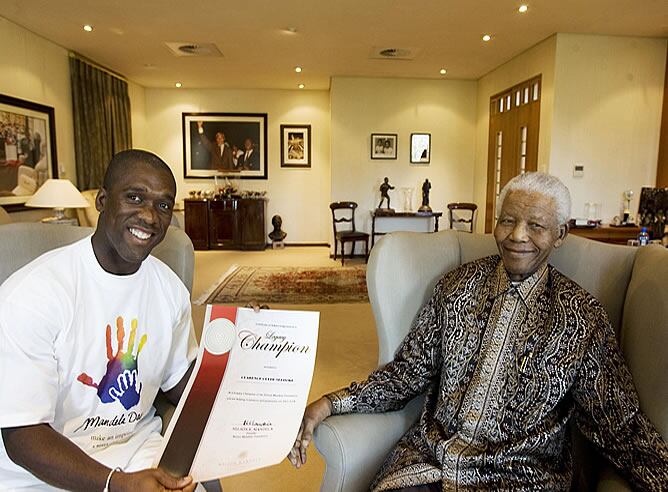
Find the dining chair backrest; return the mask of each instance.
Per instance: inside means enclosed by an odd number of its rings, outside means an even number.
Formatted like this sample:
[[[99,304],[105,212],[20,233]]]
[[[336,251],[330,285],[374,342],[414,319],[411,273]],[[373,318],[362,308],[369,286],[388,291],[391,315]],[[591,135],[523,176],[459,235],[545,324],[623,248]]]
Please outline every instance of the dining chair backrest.
[[[352,231],[356,231],[355,222],[355,211],[358,205],[356,202],[348,201],[343,201],[339,202],[334,202],[329,205],[332,213],[333,226],[335,236],[337,231],[337,225],[341,223],[351,223]],[[350,211],[349,215],[345,213],[346,210]],[[345,212],[336,213],[342,210]]]
[[[475,203],[461,202],[454,202],[447,205],[448,210],[449,224],[450,229],[453,229],[453,224],[461,223],[466,224],[469,229],[469,233],[475,231],[475,223],[477,206]],[[462,210],[470,212],[470,217],[466,218],[459,216],[455,217],[454,211]]]

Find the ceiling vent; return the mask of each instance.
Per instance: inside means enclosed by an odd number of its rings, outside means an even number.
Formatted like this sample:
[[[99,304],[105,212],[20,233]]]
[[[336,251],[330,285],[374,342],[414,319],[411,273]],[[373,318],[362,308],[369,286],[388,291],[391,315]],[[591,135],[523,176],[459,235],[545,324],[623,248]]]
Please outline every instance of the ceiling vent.
[[[384,59],[407,60],[413,60],[419,52],[419,49],[413,48],[387,47],[373,47],[370,54],[370,58],[375,59]]]
[[[211,43],[181,42],[166,42],[165,44],[173,54],[178,57],[222,57],[222,54],[215,44]]]

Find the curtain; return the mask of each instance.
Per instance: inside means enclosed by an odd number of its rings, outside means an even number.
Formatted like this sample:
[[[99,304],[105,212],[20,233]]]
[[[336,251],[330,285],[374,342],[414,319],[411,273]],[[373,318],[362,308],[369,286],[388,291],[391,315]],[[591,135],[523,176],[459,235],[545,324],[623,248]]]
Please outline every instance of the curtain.
[[[72,90],[76,170],[78,187],[82,190],[101,187],[106,168],[113,155],[120,151],[131,148],[131,132],[130,105],[127,82],[76,57],[70,55],[70,74]]]

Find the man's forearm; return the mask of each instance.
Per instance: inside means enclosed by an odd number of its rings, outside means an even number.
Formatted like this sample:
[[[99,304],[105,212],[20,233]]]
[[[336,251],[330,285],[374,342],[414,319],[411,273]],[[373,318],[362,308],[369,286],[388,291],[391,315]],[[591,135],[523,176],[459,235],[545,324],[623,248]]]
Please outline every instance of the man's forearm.
[[[18,465],[24,468],[41,480],[53,486],[64,489],[78,491],[103,490],[110,469],[101,464],[90,457],[71,441],[46,424],[2,429],[2,436],[7,453],[11,460]]]

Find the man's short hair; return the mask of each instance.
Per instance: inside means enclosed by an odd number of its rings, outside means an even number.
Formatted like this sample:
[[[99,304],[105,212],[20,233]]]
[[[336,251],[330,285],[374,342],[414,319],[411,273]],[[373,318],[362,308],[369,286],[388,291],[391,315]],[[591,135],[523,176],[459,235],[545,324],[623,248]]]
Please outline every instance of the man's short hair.
[[[107,167],[103,181],[103,186],[107,191],[111,188],[121,174],[127,172],[129,167],[138,163],[146,164],[157,170],[166,172],[171,178],[176,190],[176,182],[170,167],[159,157],[155,154],[147,151],[135,149],[130,149],[115,154]]]
[[[571,214],[571,199],[569,190],[557,177],[541,172],[528,172],[519,175],[510,180],[501,191],[498,199],[497,210],[501,212],[504,200],[508,193],[512,191],[524,191],[530,193],[539,193],[554,199],[557,208],[556,212],[559,224],[565,224],[570,220]]]

